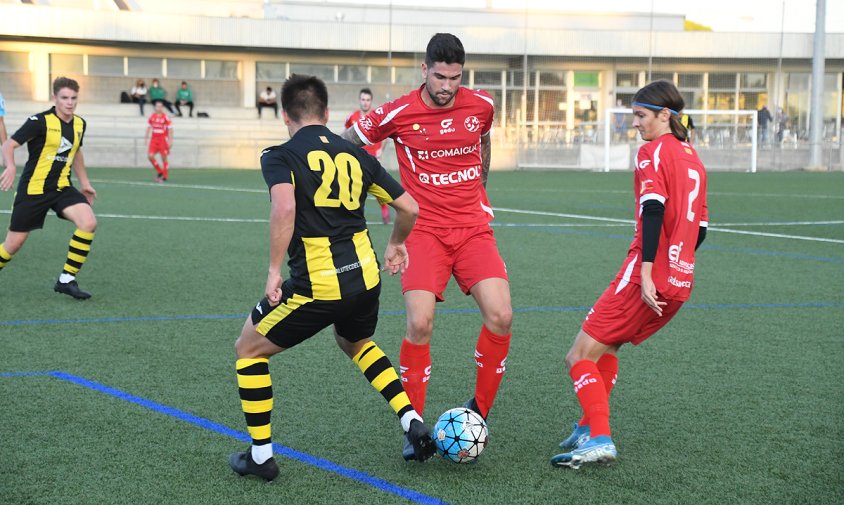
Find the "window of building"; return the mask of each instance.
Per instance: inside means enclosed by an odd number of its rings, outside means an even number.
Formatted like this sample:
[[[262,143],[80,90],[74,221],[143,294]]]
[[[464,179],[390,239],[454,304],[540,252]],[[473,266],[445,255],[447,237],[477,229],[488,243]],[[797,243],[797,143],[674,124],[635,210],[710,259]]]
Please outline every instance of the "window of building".
[[[741,73],[740,76],[740,87],[744,89],[753,89],[766,88],[767,84],[767,74],[763,73]]]
[[[238,77],[237,61],[210,60],[205,60],[205,79],[232,80],[236,80]]]
[[[566,86],[566,71],[539,71],[539,80],[540,86]]]
[[[482,71],[476,70],[474,73],[474,83],[475,87],[491,86],[492,87],[500,87],[502,82],[502,75],[501,71]]]
[[[566,118],[567,96],[565,90],[544,90],[540,89],[539,94],[539,116],[538,120],[542,122],[548,122],[565,123]]]
[[[734,90],[736,87],[736,74],[732,73],[710,73],[708,83],[710,90]]]
[[[620,88],[633,88],[638,87],[638,72],[617,72],[616,75],[616,86]]]
[[[418,85],[422,83],[421,70],[417,67],[395,67],[395,84],[403,84]]]
[[[162,77],[162,58],[133,57],[128,57],[128,71],[130,76],[137,77],[146,77],[150,78],[155,77]]]
[[[364,65],[344,65],[342,64],[338,66],[338,78],[339,82],[352,83],[365,83],[368,81],[367,74],[368,67]]]
[[[14,52],[0,51],[0,71],[23,72],[28,71],[29,67],[29,59],[27,53],[19,52]]]
[[[82,75],[84,71],[83,62],[83,55],[79,54],[50,54],[50,66],[52,75],[57,76],[68,74],[73,75]]]
[[[286,63],[272,62],[256,62],[256,76],[258,81],[284,81],[287,77],[287,67]]]
[[[674,72],[661,72],[657,71],[651,73],[651,81],[666,80],[670,82],[674,82]]]
[[[678,73],[678,88],[703,88],[703,73]]]
[[[372,83],[386,83],[390,82],[390,71],[389,67],[375,66],[370,66],[370,78]]]
[[[120,56],[108,56],[88,55],[88,75],[111,76],[120,76],[124,75],[124,57]]]
[[[167,71],[168,77],[175,78],[185,78],[198,79],[202,77],[201,72],[201,60],[168,58],[167,61]]]
[[[331,64],[318,64],[296,63],[290,63],[290,73],[295,74],[312,75],[318,77],[327,83],[331,83],[335,81],[335,65]]]

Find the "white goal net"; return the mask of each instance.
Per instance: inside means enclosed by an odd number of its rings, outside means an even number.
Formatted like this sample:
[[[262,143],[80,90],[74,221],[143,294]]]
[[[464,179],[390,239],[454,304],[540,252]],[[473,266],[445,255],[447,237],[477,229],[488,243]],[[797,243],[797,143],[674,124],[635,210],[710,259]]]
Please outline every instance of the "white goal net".
[[[682,112],[689,115],[694,126],[692,142],[707,170],[743,171],[756,172],[758,148],[760,142],[768,146],[774,131],[760,130],[756,110],[703,110],[687,109]],[[632,169],[635,163],[635,157],[639,147],[643,144],[637,130],[632,127],[632,110],[628,108],[608,108],[605,113],[603,128],[603,149],[596,146],[587,149],[581,155],[582,168],[607,171]]]

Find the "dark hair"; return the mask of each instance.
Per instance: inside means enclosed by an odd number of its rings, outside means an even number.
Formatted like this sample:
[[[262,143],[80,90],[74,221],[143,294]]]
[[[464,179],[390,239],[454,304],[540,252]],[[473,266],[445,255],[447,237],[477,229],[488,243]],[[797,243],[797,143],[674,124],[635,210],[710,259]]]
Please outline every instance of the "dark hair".
[[[671,110],[669,121],[671,132],[678,140],[685,141],[688,136],[688,132],[681,122],[681,117],[682,111],[685,105],[681,94],[672,82],[665,80],[658,80],[648,84],[635,93],[632,101],[666,108]],[[658,114],[660,110],[652,110],[654,115]]]
[[[182,81],[181,84],[182,85],[187,85],[187,82],[186,81]]]
[[[359,92],[359,96],[361,94],[366,94],[372,97],[373,95],[372,91],[368,87],[364,87],[366,88],[362,88]]]
[[[53,83],[53,94],[57,95],[60,90],[64,88],[68,88],[78,93],[79,91],[79,86],[78,82],[70,78],[64,77],[63,76],[55,79]]]
[[[300,122],[303,118],[324,119],[327,108],[328,95],[325,83],[319,77],[293,74],[284,82],[281,92],[282,108],[293,122]]]
[[[465,53],[464,48],[458,37],[448,33],[436,33],[430,40],[426,49],[426,56],[425,63],[429,68],[436,62],[442,62],[448,64],[458,63],[462,66],[465,62]]]
[[[272,91],[272,87],[268,86],[266,87],[266,91]]]

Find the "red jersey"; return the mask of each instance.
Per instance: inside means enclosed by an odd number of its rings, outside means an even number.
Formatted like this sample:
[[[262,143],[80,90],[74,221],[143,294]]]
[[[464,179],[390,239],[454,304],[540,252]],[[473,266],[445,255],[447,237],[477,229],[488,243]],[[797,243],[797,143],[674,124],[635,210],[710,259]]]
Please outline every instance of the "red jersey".
[[[438,228],[469,227],[487,224],[494,216],[481,180],[482,164],[480,149],[480,137],[489,133],[493,124],[494,113],[493,100],[487,93],[460,87],[454,97],[452,107],[441,109],[430,108],[422,100],[423,87],[381,106],[358,120],[353,126],[365,145],[390,137],[394,140],[399,164],[402,186],[417,200],[420,210],[416,224]]]
[[[345,129],[350,127],[357,122],[360,118],[365,117],[361,110],[357,110],[350,115],[347,119],[344,125]],[[378,157],[379,151],[381,150],[382,142],[375,142],[375,143],[364,145],[363,149],[371,155],[377,157]]]
[[[164,136],[165,138],[169,133],[172,124],[171,120],[165,113],[153,113],[149,118],[148,123],[151,128],[152,138],[160,137]]]
[[[690,144],[678,140],[671,134],[667,134],[644,145],[639,149],[634,177],[634,188],[636,196],[636,231],[625,261],[617,277],[621,290],[628,282],[641,285],[642,217],[642,204],[649,200],[658,200],[664,204],[665,212],[652,273],[653,282],[660,295],[666,299],[684,301],[688,299],[692,290],[695,261],[695,249],[700,227],[708,227],[707,192],[707,178],[705,169],[696,152]]]

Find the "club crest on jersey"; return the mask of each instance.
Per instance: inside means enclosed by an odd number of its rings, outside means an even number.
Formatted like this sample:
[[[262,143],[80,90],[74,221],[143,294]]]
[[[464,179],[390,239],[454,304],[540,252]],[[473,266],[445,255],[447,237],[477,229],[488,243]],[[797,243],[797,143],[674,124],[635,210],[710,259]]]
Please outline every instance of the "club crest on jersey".
[[[360,127],[361,126],[364,130],[368,131],[373,127],[373,123],[371,119],[368,117],[364,117],[359,120]]]
[[[468,132],[477,132],[480,128],[480,122],[476,116],[468,116],[464,121],[464,126]]]
[[[452,133],[456,131],[456,129],[452,127],[453,121],[452,117],[441,121],[441,125],[440,134]]]

